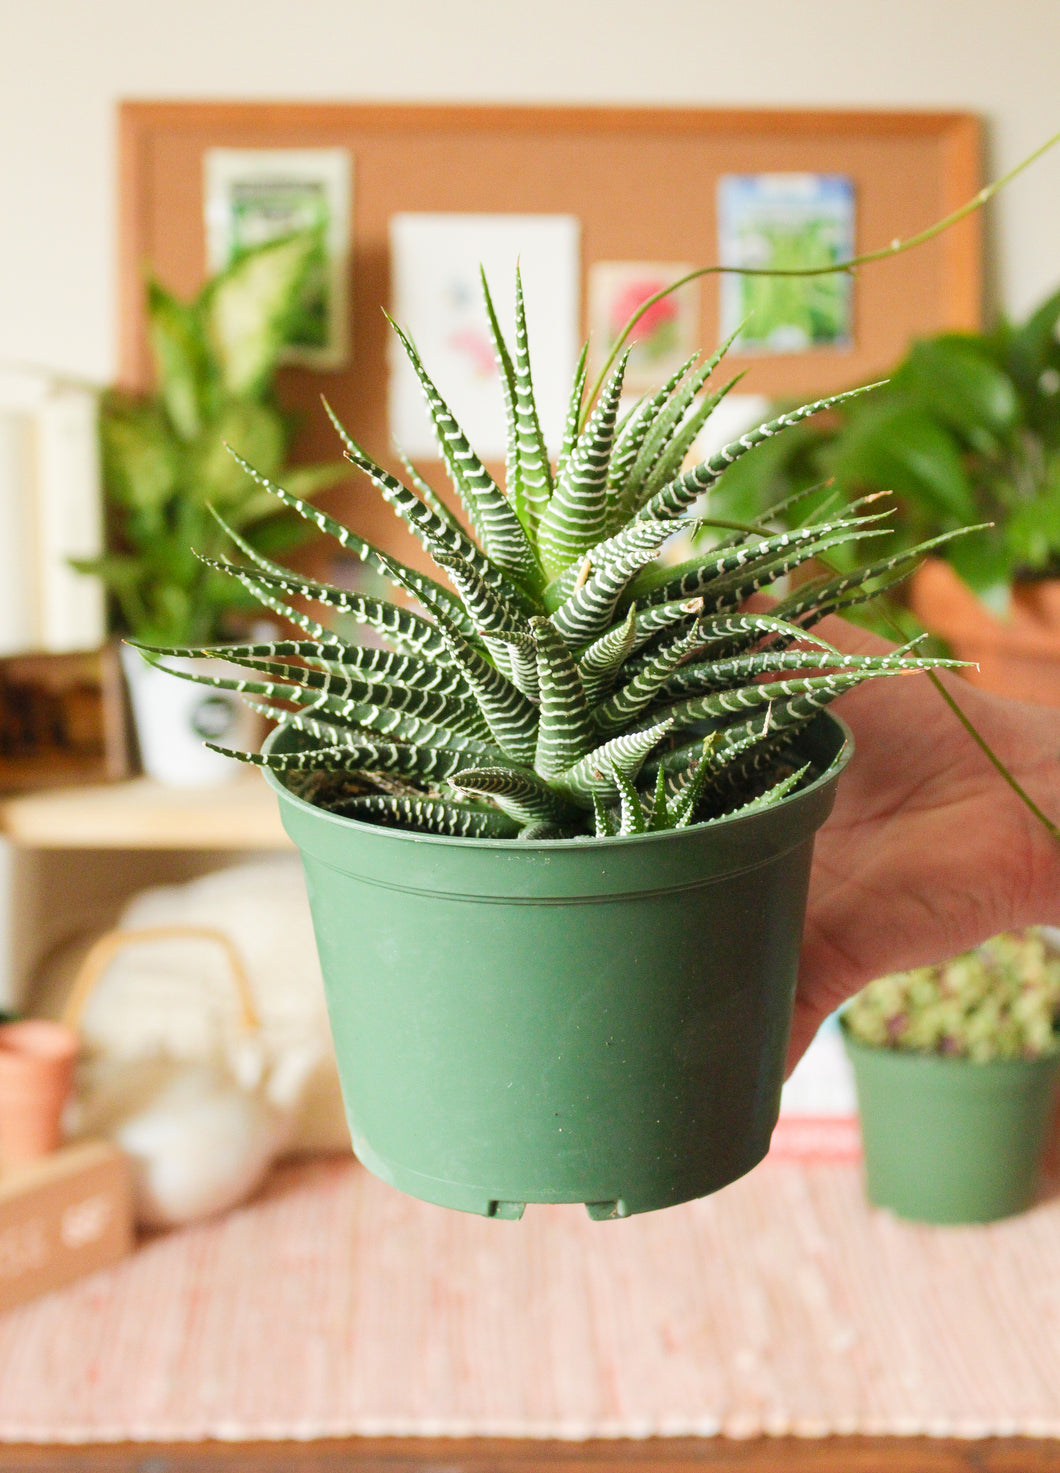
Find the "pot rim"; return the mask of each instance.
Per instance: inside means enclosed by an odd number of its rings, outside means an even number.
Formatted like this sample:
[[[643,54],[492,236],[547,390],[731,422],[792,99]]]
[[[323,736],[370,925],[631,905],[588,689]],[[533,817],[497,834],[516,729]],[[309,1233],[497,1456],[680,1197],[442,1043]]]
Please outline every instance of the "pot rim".
[[[291,792],[276,773],[266,767],[261,768],[266,781],[282,805],[289,805],[293,811],[306,817],[331,823],[354,833],[377,835],[391,841],[443,847],[457,846],[464,850],[547,853],[555,852],[568,854],[591,847],[594,853],[669,842],[680,836],[731,833],[735,827],[780,814],[808,804],[833,785],[854,756],[855,744],[853,733],[843,718],[829,710],[822,710],[811,724],[810,731],[821,721],[837,727],[841,740],[831,762],[812,782],[755,814],[733,814],[706,824],[693,824],[684,829],[602,838],[587,835],[566,839],[525,840],[514,838],[481,838],[426,833],[390,827],[336,814],[310,803]],[[280,725],[268,733],[262,749],[267,752],[288,728]]]

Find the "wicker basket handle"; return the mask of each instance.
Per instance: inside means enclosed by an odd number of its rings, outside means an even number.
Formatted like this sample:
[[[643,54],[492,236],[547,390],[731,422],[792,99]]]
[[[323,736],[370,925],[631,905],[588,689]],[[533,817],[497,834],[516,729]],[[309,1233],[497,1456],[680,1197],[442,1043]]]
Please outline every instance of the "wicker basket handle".
[[[203,926],[177,925],[159,925],[125,930],[115,929],[102,934],[85,955],[64,1008],[61,1021],[73,1030],[79,1030],[85,1008],[101,977],[115,956],[129,946],[165,940],[198,940],[209,941],[221,947],[227,956],[233,983],[239,998],[241,1025],[246,1032],[257,1032],[260,1027],[260,1019],[253,997],[252,987],[243,959],[230,937],[219,929]]]

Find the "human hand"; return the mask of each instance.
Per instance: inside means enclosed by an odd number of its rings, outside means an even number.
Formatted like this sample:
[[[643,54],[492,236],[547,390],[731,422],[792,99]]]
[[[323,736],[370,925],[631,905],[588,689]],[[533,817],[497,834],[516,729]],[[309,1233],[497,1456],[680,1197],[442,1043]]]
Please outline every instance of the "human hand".
[[[837,702],[835,708],[855,732],[855,756],[839,783],[834,812],[817,836],[788,1063],[789,1073],[827,1015],[866,983],[885,973],[944,960],[1001,931],[1036,924],[1060,924],[1060,845],[1011,790],[923,673],[869,681]],[[981,735],[1049,818],[1060,824],[1060,709],[1023,704],[996,697],[945,671],[939,676]],[[887,644],[834,616],[821,622],[814,630],[848,653],[884,653]]]

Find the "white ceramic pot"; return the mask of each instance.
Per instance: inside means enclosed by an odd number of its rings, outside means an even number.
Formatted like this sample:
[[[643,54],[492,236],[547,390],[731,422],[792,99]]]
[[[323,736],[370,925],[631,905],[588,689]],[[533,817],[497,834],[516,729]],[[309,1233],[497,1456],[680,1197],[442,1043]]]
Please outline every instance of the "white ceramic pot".
[[[240,764],[208,749],[204,744],[208,739],[234,748],[255,749],[261,737],[262,721],[234,692],[209,688],[180,679],[146,662],[134,647],[122,646],[122,662],[129,691],[143,769],[150,777],[167,786],[184,787],[215,786],[231,781],[239,772]],[[166,663],[174,669],[197,670],[213,675],[229,673],[221,661],[172,658]]]

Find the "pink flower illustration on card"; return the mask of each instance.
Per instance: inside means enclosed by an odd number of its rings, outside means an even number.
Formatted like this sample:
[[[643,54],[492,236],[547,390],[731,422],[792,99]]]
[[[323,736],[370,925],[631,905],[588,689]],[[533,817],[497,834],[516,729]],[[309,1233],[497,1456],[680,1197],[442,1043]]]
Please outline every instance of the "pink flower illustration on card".
[[[657,387],[697,349],[699,337],[699,283],[692,282],[652,303],[636,323],[627,340],[633,345],[626,376],[626,387],[635,390]],[[621,335],[626,324],[641,305],[692,269],[684,263],[594,262],[589,271],[590,334],[595,362],[602,362]]]

